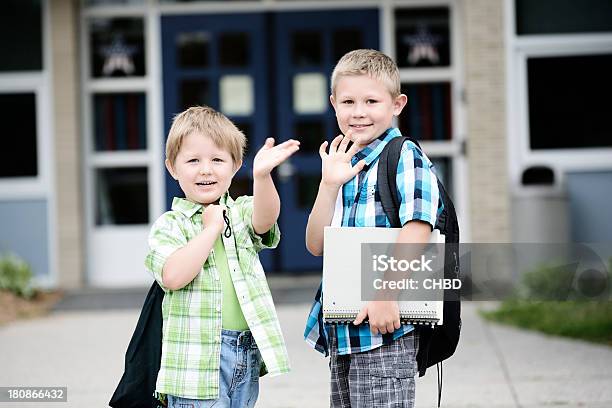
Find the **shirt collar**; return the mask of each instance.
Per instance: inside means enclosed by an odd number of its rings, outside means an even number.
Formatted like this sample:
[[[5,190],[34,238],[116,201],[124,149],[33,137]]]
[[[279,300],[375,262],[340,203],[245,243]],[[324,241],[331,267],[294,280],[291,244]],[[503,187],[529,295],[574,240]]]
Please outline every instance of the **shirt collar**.
[[[354,155],[352,159],[352,164],[354,165],[361,160],[365,160],[367,166],[371,165],[372,162],[379,157],[380,154],[388,142],[392,139],[398,136],[401,136],[401,132],[396,128],[389,128],[380,136],[376,139],[371,142],[361,150]]]
[[[173,211],[177,211],[189,218],[193,217],[197,213],[201,211],[205,206],[201,204],[192,202],[184,198],[174,197],[171,208]],[[229,208],[233,205],[234,201],[230,196],[229,192],[225,192],[221,197],[218,203]]]

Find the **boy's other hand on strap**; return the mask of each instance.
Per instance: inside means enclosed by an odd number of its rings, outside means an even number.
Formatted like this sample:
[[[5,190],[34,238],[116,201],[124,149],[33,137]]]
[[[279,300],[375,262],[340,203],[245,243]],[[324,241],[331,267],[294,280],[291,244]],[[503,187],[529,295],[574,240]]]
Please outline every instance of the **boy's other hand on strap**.
[[[210,228],[214,231],[218,231],[219,235],[223,229],[224,225],[223,212],[225,210],[225,206],[221,205],[209,204],[204,210],[202,214],[202,223],[204,228]]]
[[[352,166],[351,159],[359,150],[359,146],[355,143],[348,149],[348,145],[351,140],[349,133],[347,136],[339,135],[332,141],[329,149],[329,153],[326,152],[328,142],[326,141],[321,144],[319,152],[322,162],[322,183],[331,187],[340,187],[358,174],[363,169],[366,164],[364,160],[360,160],[355,166]]]
[[[361,324],[367,317],[369,321],[370,331],[374,334],[384,334],[391,333],[401,327],[400,323],[399,306],[397,301],[369,301],[358,314],[353,323],[355,325]]]

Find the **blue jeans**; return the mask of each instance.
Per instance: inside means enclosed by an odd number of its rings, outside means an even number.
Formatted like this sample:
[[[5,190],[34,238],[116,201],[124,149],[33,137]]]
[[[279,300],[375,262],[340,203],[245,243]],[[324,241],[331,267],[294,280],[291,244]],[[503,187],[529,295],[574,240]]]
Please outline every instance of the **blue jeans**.
[[[227,330],[223,329],[221,339],[221,356],[219,386],[219,398],[212,400],[197,400],[168,395],[168,408],[207,408],[211,407],[220,408],[251,408],[255,405],[259,392],[259,374],[262,361],[261,356],[251,332],[247,330],[243,332]]]

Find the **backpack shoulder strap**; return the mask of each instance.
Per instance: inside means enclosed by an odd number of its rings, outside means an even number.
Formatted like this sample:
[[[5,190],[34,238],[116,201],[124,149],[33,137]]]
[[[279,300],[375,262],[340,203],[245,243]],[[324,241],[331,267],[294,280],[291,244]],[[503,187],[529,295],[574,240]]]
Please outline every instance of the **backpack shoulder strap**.
[[[410,140],[419,147],[417,142],[406,136],[392,138],[383,149],[379,158],[377,173],[377,184],[382,206],[387,217],[390,221],[391,227],[400,228],[402,227],[399,217],[399,210],[400,204],[397,192],[397,182],[396,184],[397,168],[401,153],[402,147],[405,141]]]

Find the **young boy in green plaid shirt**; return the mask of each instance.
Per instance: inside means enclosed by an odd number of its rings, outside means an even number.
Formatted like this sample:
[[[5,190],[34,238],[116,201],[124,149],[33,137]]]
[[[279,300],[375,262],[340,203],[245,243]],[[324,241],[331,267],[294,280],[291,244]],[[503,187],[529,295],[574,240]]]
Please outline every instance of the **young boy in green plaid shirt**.
[[[280,209],[280,200],[270,174],[273,169],[299,149],[299,142],[291,139],[274,147],[274,139],[268,139],[253,160],[253,196],[242,196],[234,200],[227,194],[232,178],[241,166],[246,138],[229,119],[209,107],[191,107],[175,117],[166,143],[166,167],[185,193],[185,198],[174,198],[171,210],[162,215],[152,227],[149,238],[150,251],[144,263],[165,292],[162,308],[163,324],[161,364],[155,389],[162,399],[167,396],[168,407],[253,407],[258,395],[260,374],[278,375],[289,371],[289,363],[284,341],[264,272],[257,254],[262,248],[275,248],[281,236],[276,222]]]

